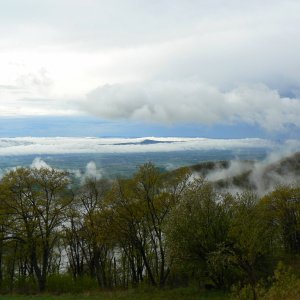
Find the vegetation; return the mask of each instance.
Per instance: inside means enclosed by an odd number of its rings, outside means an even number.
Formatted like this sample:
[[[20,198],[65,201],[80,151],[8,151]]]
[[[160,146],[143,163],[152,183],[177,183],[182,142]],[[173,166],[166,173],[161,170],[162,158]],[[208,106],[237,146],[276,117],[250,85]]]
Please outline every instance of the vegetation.
[[[140,289],[117,291],[103,291],[99,293],[67,294],[57,295],[44,294],[34,295],[5,295],[1,296],[1,299],[6,300],[55,300],[83,300],[81,299],[90,300],[112,300],[116,299],[127,300],[214,300],[229,299],[229,295],[223,292],[216,291],[212,291],[208,292],[202,291],[200,294],[198,289],[192,288],[178,288],[176,289],[170,289],[166,290],[152,289],[140,290]]]
[[[191,171],[184,168],[168,173],[162,173],[152,163],[142,165],[132,178],[112,181],[89,178],[80,186],[76,186],[66,172],[47,168],[19,168],[6,174],[0,181],[0,289],[2,293],[34,293],[38,292],[59,293],[92,293],[100,289],[104,291],[115,290],[116,297],[127,299],[129,293],[136,293],[136,299],[147,299],[147,295],[139,294],[141,289],[163,288],[168,290],[155,292],[158,298],[176,299],[176,293],[187,293],[179,299],[195,299],[206,290],[214,290],[212,297],[229,293],[237,299],[299,299],[300,287],[300,186],[280,186],[261,199],[249,190],[237,195],[221,193],[206,180],[193,178]],[[109,298],[107,291],[103,299]],[[176,288],[173,293],[169,288]]]

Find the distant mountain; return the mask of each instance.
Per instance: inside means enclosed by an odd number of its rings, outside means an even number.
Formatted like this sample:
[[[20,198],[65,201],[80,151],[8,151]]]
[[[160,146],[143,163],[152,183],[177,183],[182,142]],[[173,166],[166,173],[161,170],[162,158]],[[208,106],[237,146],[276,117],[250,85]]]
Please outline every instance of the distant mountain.
[[[143,145],[160,144],[165,144],[174,143],[177,141],[163,141],[159,140],[145,139],[145,140],[138,142],[131,142],[119,143],[115,143],[112,145],[118,145],[116,146],[123,145]]]

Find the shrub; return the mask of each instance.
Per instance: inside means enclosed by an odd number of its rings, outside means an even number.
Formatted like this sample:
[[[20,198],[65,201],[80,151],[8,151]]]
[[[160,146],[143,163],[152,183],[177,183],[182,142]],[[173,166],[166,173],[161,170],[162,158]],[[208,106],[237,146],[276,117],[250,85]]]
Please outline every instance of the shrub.
[[[300,299],[300,278],[296,276],[290,267],[288,267],[281,263],[279,263],[274,273],[273,282],[271,286],[262,299],[267,300],[279,300],[283,299],[296,300]]]

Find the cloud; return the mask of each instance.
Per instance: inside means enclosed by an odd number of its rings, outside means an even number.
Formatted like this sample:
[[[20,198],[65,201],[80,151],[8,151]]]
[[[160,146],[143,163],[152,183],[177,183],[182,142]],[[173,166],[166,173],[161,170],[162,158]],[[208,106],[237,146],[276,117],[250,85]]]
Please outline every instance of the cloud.
[[[89,113],[108,119],[129,119],[168,124],[180,122],[196,122],[207,124],[244,122],[250,124],[255,123],[268,130],[282,130],[292,124],[299,127],[300,63],[300,42],[298,37],[300,29],[299,14],[300,3],[296,1],[243,1],[231,0],[221,3],[217,0],[165,1],[95,1],[45,0],[42,5],[32,1],[7,0],[2,2],[0,14],[1,35],[0,42],[0,98],[0,115],[72,115]],[[77,99],[83,100],[82,109],[78,108]],[[42,101],[31,101],[27,99],[39,99]]]
[[[28,116],[74,115],[78,114],[76,103],[76,100],[71,100],[66,97],[62,97],[52,90],[55,84],[47,69],[43,67],[23,66],[9,62],[10,58],[9,59],[10,53],[8,56],[0,54],[0,63],[3,68],[0,72],[0,116],[15,116],[19,117]]]
[[[257,148],[270,149],[275,147],[274,143],[267,140],[254,138],[246,139],[217,139],[195,138],[158,138],[154,137],[125,139],[127,138],[71,138],[64,137],[50,138],[43,138],[25,137],[23,138],[0,138],[0,156],[25,155],[30,155],[34,154],[38,155],[47,154],[90,153],[132,153],[155,152],[198,150],[213,150],[211,149],[226,150],[250,149]]]
[[[270,192],[280,185],[290,185],[297,184],[300,178],[299,163],[300,153],[291,152],[293,148],[283,147],[282,148],[278,148],[268,154],[266,158],[260,161],[251,161],[235,160],[229,161],[227,165],[216,164],[216,166],[213,170],[209,170],[205,176],[205,179],[212,182],[219,182],[220,186],[218,187],[223,191],[229,191],[233,193],[241,193],[249,188],[260,196],[262,196]],[[192,178],[198,178],[202,174],[195,172]]]
[[[220,167],[213,171],[209,172],[206,178],[209,181],[215,181],[227,179],[241,174],[245,172],[247,172],[253,168],[253,162],[248,161],[244,161],[234,160],[230,162],[228,168],[222,168]]]
[[[95,179],[97,180],[102,178],[104,173],[103,170],[97,168],[96,163],[93,161],[89,161],[85,167],[85,171],[83,172],[82,172],[78,169],[68,169],[67,171],[76,178],[80,179],[80,182],[83,183],[88,179]],[[39,157],[36,157],[32,162],[30,166],[32,168],[40,169],[44,168],[49,169],[53,169],[52,167]],[[0,169],[0,178],[2,177],[5,171],[4,171]],[[6,169],[9,170],[10,168]]]
[[[32,162],[29,167],[32,168],[38,169],[39,170],[43,168],[45,168],[51,170],[52,168],[52,167],[39,157],[36,157]],[[24,167],[23,165],[18,165],[20,166],[16,166],[8,167],[0,169],[0,179],[7,173],[13,170],[16,170],[17,168]]]
[[[83,105],[84,109],[90,113],[105,119],[127,119],[150,122],[169,124],[189,122],[194,122],[202,124],[231,124],[243,122],[250,124],[257,124],[268,131],[281,130],[292,124],[300,128],[300,99],[294,99],[286,97],[281,97],[278,91],[271,89],[264,85],[242,86],[231,90],[227,92],[223,92],[216,87],[194,81],[168,81],[166,82],[132,83],[101,86],[88,94],[86,102]]]
[[[90,161],[86,166],[85,171],[83,174],[80,174],[81,179],[81,183],[83,183],[88,179],[95,179],[97,180],[102,178],[103,176],[103,171],[99,169],[97,169],[97,167],[94,161]]]
[[[43,160],[39,157],[36,157],[33,161],[30,167],[33,168],[40,169],[44,168],[48,169],[52,169],[53,168],[49,165]]]
[[[41,68],[35,73],[29,73],[20,75],[16,80],[17,85],[24,89],[27,88],[32,89],[36,89],[41,92],[46,91],[47,91],[47,89],[53,85],[53,81],[49,76],[48,72],[45,68]]]
[[[93,161],[89,161],[85,167],[85,168],[84,172],[78,169],[69,169],[65,170],[70,174],[71,177],[78,179],[81,184],[83,184],[86,180],[91,179],[95,179],[97,180],[103,178],[103,177],[105,173],[102,169],[98,169],[95,162]],[[54,168],[39,157],[36,157],[32,162],[29,167],[34,168],[39,170],[43,168],[51,170]],[[18,168],[23,166],[14,166],[16,167],[12,167],[0,168],[0,180],[7,173],[12,170],[16,170]],[[55,168],[56,170],[60,170],[61,169]]]

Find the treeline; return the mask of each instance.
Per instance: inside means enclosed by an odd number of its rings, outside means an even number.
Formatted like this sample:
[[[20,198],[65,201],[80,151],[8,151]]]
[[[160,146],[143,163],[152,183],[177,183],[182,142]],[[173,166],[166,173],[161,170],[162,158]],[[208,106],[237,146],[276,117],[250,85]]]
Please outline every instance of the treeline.
[[[80,185],[73,184],[68,173],[54,169],[18,168],[4,175],[0,183],[0,288],[2,292],[26,290],[30,287],[44,292],[53,278],[62,282],[68,277],[76,286],[85,280],[96,284],[101,288],[123,288],[147,285],[160,287],[169,286],[175,287],[196,284],[203,287],[229,290],[234,286],[236,290],[249,289],[252,298],[257,299],[259,287],[264,283],[267,289],[279,261],[300,270],[300,186],[282,186],[260,199],[251,190],[237,195],[220,193],[209,183],[202,179],[197,179],[185,168],[166,173],[161,172],[152,163],[142,165],[132,178],[109,181],[90,178]]]

